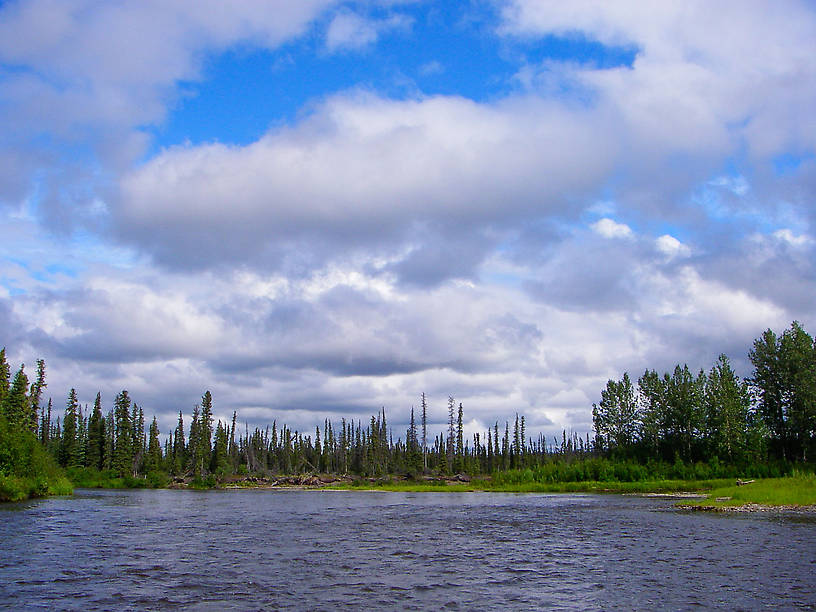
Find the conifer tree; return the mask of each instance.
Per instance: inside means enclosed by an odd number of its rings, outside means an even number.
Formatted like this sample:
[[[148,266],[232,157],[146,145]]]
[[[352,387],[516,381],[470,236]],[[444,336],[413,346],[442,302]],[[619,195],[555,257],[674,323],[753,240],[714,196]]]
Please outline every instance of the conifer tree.
[[[219,475],[224,475],[228,473],[230,469],[230,459],[228,451],[229,446],[229,442],[227,434],[227,429],[219,420],[215,430],[211,471]]]
[[[157,422],[156,417],[154,416],[149,429],[149,437],[147,453],[145,464],[146,471],[150,472],[159,470],[161,466],[161,448],[159,438],[159,428]]]
[[[4,400],[10,390],[10,368],[6,358],[6,351],[4,346],[0,351],[0,415],[3,415]]]
[[[421,398],[421,403],[422,413],[421,417],[422,437],[423,470],[427,470],[428,466],[427,461],[427,404],[425,394],[423,391]]]
[[[62,441],[59,458],[59,461],[62,466],[76,466],[77,452],[76,453],[77,439],[77,423],[79,406],[76,391],[72,388],[69,392],[63,419],[62,436]]]
[[[213,412],[212,395],[208,389],[202,397],[200,420],[200,438],[199,440],[202,463],[205,468],[209,466],[211,460],[213,429]]]
[[[29,399],[27,394],[29,386],[28,378],[25,373],[23,363],[15,375],[9,390],[4,397],[0,411],[6,418],[11,431],[18,432],[27,429],[27,420]]]
[[[114,406],[114,446],[112,468],[119,476],[132,475],[133,463],[133,424],[131,420],[131,400],[127,391],[124,390],[116,396]]]
[[[31,386],[28,405],[28,414],[26,419],[29,430],[36,435],[38,428],[41,395],[47,384],[45,380],[45,362],[41,359],[37,359],[37,376],[35,381]]]
[[[105,448],[104,431],[104,419],[102,415],[101,404],[101,394],[98,392],[95,399],[93,408],[88,425],[88,446],[86,459],[89,466],[98,469],[102,469]]]
[[[178,423],[173,438],[173,466],[172,471],[175,475],[179,475],[183,473],[187,461],[186,454],[185,435],[184,431],[183,416],[181,411],[179,411]]]
[[[464,457],[463,434],[463,407],[460,401],[458,409],[456,433],[456,440],[455,459],[453,468],[456,473],[464,472]]]

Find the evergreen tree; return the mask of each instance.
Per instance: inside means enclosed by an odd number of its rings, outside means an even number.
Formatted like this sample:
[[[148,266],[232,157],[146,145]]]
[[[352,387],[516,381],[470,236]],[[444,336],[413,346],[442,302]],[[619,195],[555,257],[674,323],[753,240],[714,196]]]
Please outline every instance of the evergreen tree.
[[[200,437],[199,441],[202,464],[206,469],[210,465],[212,450],[213,422],[213,414],[212,395],[208,389],[202,397],[200,420]]]
[[[178,423],[173,438],[173,465],[172,470],[173,474],[178,475],[183,474],[187,461],[183,416],[181,411],[179,411]]]
[[[128,391],[124,390],[116,396],[114,406],[114,444],[112,464],[112,468],[118,476],[132,475],[134,454],[133,447],[133,424],[131,420],[131,400]]]
[[[456,436],[456,449],[454,465],[454,472],[459,473],[464,471],[464,457],[463,434],[463,408],[462,403],[459,403],[457,419]]]
[[[229,473],[231,463],[228,450],[229,448],[229,440],[227,434],[227,429],[219,420],[217,424],[215,432],[213,450],[211,468],[212,472],[219,475],[224,475]]]
[[[3,399],[2,406],[0,406],[0,414],[4,415],[7,420],[10,430],[17,433],[27,429],[27,422],[29,399],[27,394],[29,387],[29,382],[24,370],[24,365],[21,366],[14,377],[10,388]]]
[[[205,460],[203,452],[202,431],[200,416],[200,409],[199,405],[195,405],[193,412],[188,441],[189,459],[190,463],[189,468],[196,477],[203,477],[204,473],[204,464]]]
[[[10,390],[10,368],[6,358],[6,351],[4,346],[0,351],[0,416],[5,415],[4,411],[4,401]]]
[[[423,470],[427,470],[428,466],[427,461],[427,404],[425,394],[423,391],[421,398],[421,404],[422,412],[421,416],[422,436]]]
[[[95,399],[92,413],[89,420],[88,429],[88,446],[86,459],[89,466],[98,469],[102,469],[105,449],[104,422],[101,407],[101,394],[98,392]]]
[[[146,461],[145,462],[146,472],[158,471],[161,467],[161,462],[162,458],[161,453],[161,448],[159,438],[159,428],[157,422],[156,417],[154,416],[149,429],[149,437]]]
[[[29,430],[36,435],[38,429],[38,425],[40,408],[40,402],[43,389],[48,385],[45,381],[45,362],[41,359],[37,359],[37,377],[35,381],[31,386],[29,397],[27,421]]]
[[[77,466],[77,452],[76,448],[78,443],[77,436],[77,423],[79,407],[76,391],[72,388],[69,393],[63,418],[62,437],[62,441],[59,459],[60,465],[65,466]]]

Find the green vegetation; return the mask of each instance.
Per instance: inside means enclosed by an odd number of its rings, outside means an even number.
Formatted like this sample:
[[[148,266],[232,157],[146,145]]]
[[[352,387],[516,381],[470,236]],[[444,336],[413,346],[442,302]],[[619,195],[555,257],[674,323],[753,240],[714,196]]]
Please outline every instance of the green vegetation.
[[[78,488],[110,488],[114,489],[135,488],[163,488],[169,484],[170,478],[166,473],[152,471],[143,476],[134,477],[130,475],[120,476],[113,470],[101,470],[91,467],[71,467],[66,470],[67,478]]]
[[[816,474],[798,474],[793,476],[782,478],[761,479],[738,486],[732,481],[726,486],[717,487],[708,492],[707,498],[701,501],[685,502],[681,505],[716,509],[721,508],[740,507],[748,505],[771,506],[816,506]]]
[[[452,482],[442,480],[429,482],[423,481],[410,481],[382,480],[373,481],[363,480],[353,482],[333,483],[322,488],[336,490],[375,490],[405,492],[471,492],[475,491],[517,493],[605,493],[628,494],[699,492],[713,489],[734,482],[730,479],[702,480],[676,480],[621,482],[617,481],[545,482],[527,482],[509,483],[477,478],[468,483]]]
[[[593,413],[594,436],[563,432],[560,438],[527,437],[525,417],[517,415],[502,428],[497,421],[468,439],[464,433],[464,407],[448,396],[446,431],[428,435],[428,402],[423,392],[418,424],[412,408],[408,428],[402,433],[388,427],[384,408],[366,423],[360,420],[325,421],[310,435],[273,421],[271,427],[239,430],[235,411],[230,423],[214,422],[214,399],[208,390],[193,409],[188,428],[181,410],[176,427],[162,441],[155,416],[146,428],[145,413],[123,389],[106,414],[98,392],[92,409],[80,405],[75,388],[68,391],[62,418],[52,415],[52,399],[42,405],[46,365],[38,360],[36,381],[30,385],[22,365],[12,378],[3,350],[0,354],[0,499],[15,499],[71,490],[58,465],[63,467],[74,486],[124,488],[175,486],[206,488],[241,482],[236,476],[266,479],[324,473],[354,480],[336,485],[341,488],[387,488],[391,490],[592,491],[640,492],[698,490],[744,478],[775,478],[813,471],[813,458],[816,454],[816,343],[797,322],[779,336],[767,329],[754,343],[749,357],[755,368],[752,378],[740,380],[723,354],[709,372],[693,375],[686,365],[661,375],[649,369],[634,383],[626,372],[620,381],[609,380]]]
[[[686,364],[662,375],[647,369],[634,386],[627,372],[620,381],[609,380],[598,405],[593,405],[593,421],[596,434],[593,447],[611,456],[635,459],[642,463],[652,460],[672,461],[679,459],[687,463],[718,461],[744,470],[769,462],[808,464],[816,454],[816,342],[795,320],[788,329],[779,336],[769,328],[754,342],[749,357],[754,367],[753,377],[741,381],[731,367],[728,357],[722,355],[707,374],[702,370],[694,376]]]
[[[0,501],[19,501],[36,496],[70,494],[73,486],[65,477],[53,458],[40,443],[33,432],[36,431],[40,396],[45,385],[43,361],[39,361],[37,378],[30,388],[23,366],[18,371],[9,385],[9,369],[3,348],[0,352]]]

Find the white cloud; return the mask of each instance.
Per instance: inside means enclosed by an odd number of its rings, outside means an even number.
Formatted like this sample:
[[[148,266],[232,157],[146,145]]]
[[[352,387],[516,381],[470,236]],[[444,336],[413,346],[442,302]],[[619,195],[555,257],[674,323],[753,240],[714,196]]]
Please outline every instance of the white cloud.
[[[625,224],[619,223],[609,218],[603,218],[591,225],[592,230],[603,237],[611,239],[628,239],[633,237],[633,232],[629,226]]]
[[[328,99],[309,119],[291,128],[276,130],[246,148],[216,144],[167,150],[124,178],[120,205],[115,213],[123,235],[158,255],[166,263],[209,265],[229,259],[251,260],[276,245],[314,249],[314,236],[321,236],[318,247],[345,244],[402,250],[404,239],[427,224],[435,226],[513,223],[516,219],[562,212],[571,208],[565,195],[593,191],[610,168],[612,152],[599,127],[585,114],[527,99],[508,100],[496,105],[479,104],[457,97],[438,97],[395,102],[370,95],[353,93]],[[201,235],[212,237],[207,249],[198,248]]]
[[[816,120],[810,110],[816,103],[816,65],[813,61],[816,15],[806,4],[795,1],[778,3],[771,12],[763,1],[686,2],[682,3],[598,2],[544,3],[533,0],[513,0],[504,7],[503,33],[524,36],[551,34],[566,36],[578,33],[608,45],[634,46],[638,51],[633,66],[603,70],[571,69],[571,76],[600,93],[599,105],[613,108],[631,132],[630,138],[634,143],[658,145],[692,153],[725,152],[742,139],[753,156],[768,157],[791,149],[812,150],[816,145]]]
[[[795,248],[804,248],[812,246],[816,241],[808,235],[804,234],[795,234],[790,229],[784,228],[774,232],[773,235],[777,240]]]
[[[655,244],[659,252],[660,252],[670,259],[687,257],[691,254],[691,250],[689,247],[670,235],[666,234],[659,237],[655,240]]]

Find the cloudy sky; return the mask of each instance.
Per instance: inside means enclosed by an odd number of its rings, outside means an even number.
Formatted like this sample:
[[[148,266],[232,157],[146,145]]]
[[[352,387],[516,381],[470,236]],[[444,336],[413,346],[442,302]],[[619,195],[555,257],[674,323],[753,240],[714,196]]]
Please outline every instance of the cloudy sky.
[[[327,418],[367,417],[384,406],[391,424],[402,428],[424,390],[435,423],[445,420],[448,395],[463,403],[469,432],[524,413],[530,432],[588,431],[592,406],[608,378],[681,364],[708,369],[723,351],[746,376],[749,344],[767,327],[780,331],[796,318],[812,333],[816,327],[816,7],[807,1],[553,2],[531,0],[411,1],[26,0],[0,2],[0,337],[14,368],[42,356],[48,365],[48,391],[60,411],[72,386],[87,403],[101,390],[106,410],[123,387],[169,432],[180,409],[189,414],[207,388],[213,392],[217,418],[238,414],[252,426],[284,421],[307,431]]]

